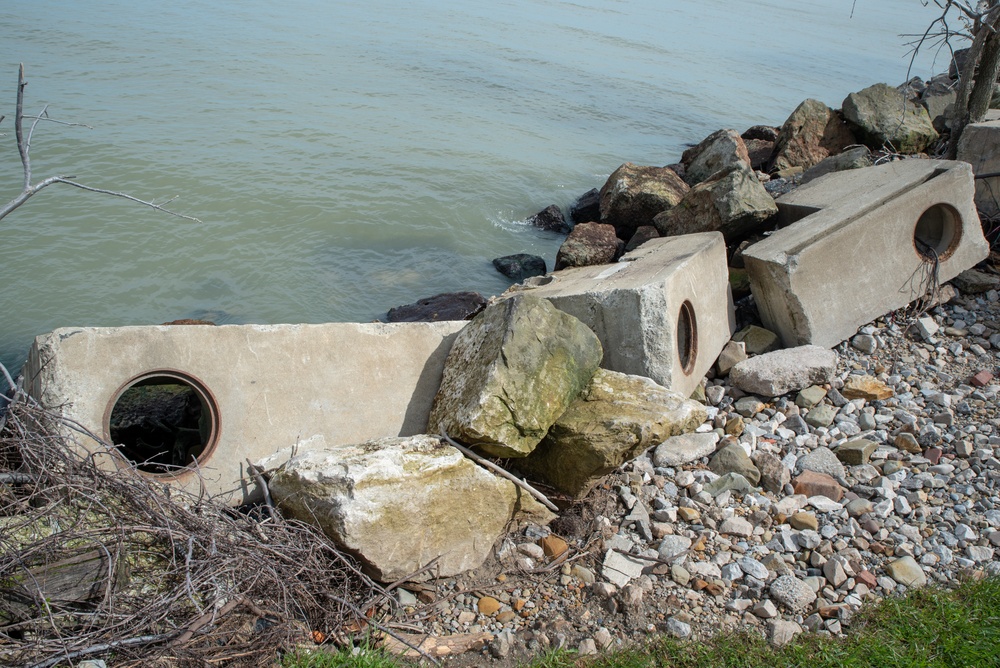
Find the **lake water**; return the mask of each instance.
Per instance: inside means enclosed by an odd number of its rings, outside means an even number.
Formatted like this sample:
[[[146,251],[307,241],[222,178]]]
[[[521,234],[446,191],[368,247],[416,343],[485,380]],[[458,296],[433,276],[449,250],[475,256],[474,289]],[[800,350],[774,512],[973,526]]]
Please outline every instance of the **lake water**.
[[[61,326],[150,324],[191,316],[231,323],[366,321],[382,317],[388,308],[441,292],[467,289],[495,295],[510,283],[492,268],[491,258],[517,252],[541,254],[551,266],[561,239],[517,222],[552,203],[567,206],[624,162],[659,165],[675,162],[685,146],[722,127],[779,124],[807,96],[838,107],[846,94],[882,80],[893,85],[906,79],[908,62],[902,34],[920,32],[934,16],[916,0],[863,0],[853,1],[647,0],[371,0],[367,2],[151,0],[36,0],[0,13],[0,134],[0,202],[16,196],[23,180],[12,129],[18,61],[26,66],[26,114],[48,105],[51,118],[89,124],[93,129],[42,123],[36,131],[31,152],[36,180],[58,173],[76,175],[81,182],[159,201],[177,195],[170,207],[202,220],[196,224],[120,200],[61,186],[50,187],[0,223],[0,363],[19,369],[33,336]],[[935,67],[928,52],[913,73],[927,77]]]

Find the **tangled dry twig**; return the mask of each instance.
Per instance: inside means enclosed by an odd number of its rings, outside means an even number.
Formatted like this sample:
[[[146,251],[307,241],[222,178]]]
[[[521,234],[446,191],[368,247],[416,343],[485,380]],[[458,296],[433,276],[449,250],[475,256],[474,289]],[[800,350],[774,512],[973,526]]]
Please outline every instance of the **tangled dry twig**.
[[[53,666],[102,656],[113,666],[186,665],[269,665],[286,649],[322,638],[343,639],[381,626],[370,616],[390,603],[386,591],[359,571],[354,561],[314,527],[290,520],[275,522],[268,513],[239,511],[218,503],[168,490],[154,479],[129,469],[113,472],[101,470],[48,427],[53,417],[21,394],[6,413],[6,425],[0,433],[0,473],[10,474],[0,481],[0,665]]]

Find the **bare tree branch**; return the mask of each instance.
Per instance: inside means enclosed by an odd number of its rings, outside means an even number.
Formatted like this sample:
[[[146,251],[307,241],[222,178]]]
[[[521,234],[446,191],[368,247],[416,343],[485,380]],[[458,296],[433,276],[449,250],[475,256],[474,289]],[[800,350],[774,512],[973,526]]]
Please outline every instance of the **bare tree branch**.
[[[16,210],[41,190],[56,183],[66,184],[80,189],[126,199],[168,214],[196,222],[202,222],[197,218],[169,210],[163,205],[175,200],[176,196],[161,204],[141,199],[125,193],[85,185],[75,181],[76,176],[51,176],[32,186],[32,171],[30,159],[30,147],[32,136],[39,122],[46,121],[72,126],[91,127],[84,124],[60,121],[49,118],[47,113],[48,105],[42,108],[37,116],[24,117],[23,108],[24,90],[27,84],[24,78],[24,66],[20,64],[19,69],[15,117],[14,121],[16,141],[23,168],[24,180],[21,193],[0,208],[0,220]],[[26,137],[23,131],[23,122],[26,117],[32,121]],[[5,117],[0,116],[0,122]]]

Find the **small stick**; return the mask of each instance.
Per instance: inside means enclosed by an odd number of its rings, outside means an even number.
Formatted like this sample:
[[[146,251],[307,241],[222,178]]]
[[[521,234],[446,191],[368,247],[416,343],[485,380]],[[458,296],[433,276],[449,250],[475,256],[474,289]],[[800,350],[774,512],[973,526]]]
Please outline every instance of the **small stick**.
[[[261,488],[270,516],[276,521],[281,521],[281,517],[271,497],[268,486],[259,469],[247,458],[246,461],[249,471],[256,483]]]
[[[439,435],[450,444],[455,447],[467,457],[505,478],[509,480],[526,491],[537,500],[554,512],[558,513],[560,509],[544,495],[524,481],[498,466],[476,454],[467,448],[461,445],[443,433]]]
[[[673,561],[681,557],[686,556],[692,552],[692,550],[686,550],[673,556],[668,560],[631,553],[620,548],[614,548],[614,551],[627,556],[638,559],[666,565],[673,565]]]

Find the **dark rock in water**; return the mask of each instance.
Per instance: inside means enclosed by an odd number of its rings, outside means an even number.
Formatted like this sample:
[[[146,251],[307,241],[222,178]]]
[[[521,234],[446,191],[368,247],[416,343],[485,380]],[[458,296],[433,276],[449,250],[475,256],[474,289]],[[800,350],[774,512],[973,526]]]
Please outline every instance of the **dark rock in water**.
[[[551,205],[528,219],[527,223],[544,230],[562,233],[568,233],[571,229],[570,225],[566,222],[563,214],[560,208],[555,205]]]
[[[544,259],[535,255],[521,253],[497,258],[492,261],[495,268],[502,274],[515,281],[520,281],[530,277],[544,275],[547,271]]]
[[[594,223],[583,223],[574,228],[561,247],[557,255],[555,266],[557,270],[569,267],[587,266],[610,263],[620,255],[624,248],[624,242],[617,238],[614,227],[608,224]]]
[[[480,312],[487,304],[487,299],[477,292],[465,292],[444,293],[421,299],[414,303],[393,308],[389,310],[387,316],[388,322],[424,322],[466,320],[470,319]]]
[[[635,233],[625,246],[624,252],[629,252],[649,240],[660,236],[655,227],[651,225],[644,225],[637,228]]]
[[[778,139],[779,128],[765,125],[755,125],[744,132],[741,136],[744,141],[757,140],[774,142]]]
[[[570,207],[570,217],[574,225],[587,222],[600,222],[600,194],[599,190],[595,188],[581,195]]]

